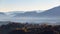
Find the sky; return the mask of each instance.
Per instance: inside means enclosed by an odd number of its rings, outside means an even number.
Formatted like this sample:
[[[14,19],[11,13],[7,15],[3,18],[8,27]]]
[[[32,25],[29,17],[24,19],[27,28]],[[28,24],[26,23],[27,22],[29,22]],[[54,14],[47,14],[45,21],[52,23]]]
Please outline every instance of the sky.
[[[0,0],[0,12],[4,12],[15,11],[26,11],[39,10],[47,10],[57,6],[60,6],[60,0]]]

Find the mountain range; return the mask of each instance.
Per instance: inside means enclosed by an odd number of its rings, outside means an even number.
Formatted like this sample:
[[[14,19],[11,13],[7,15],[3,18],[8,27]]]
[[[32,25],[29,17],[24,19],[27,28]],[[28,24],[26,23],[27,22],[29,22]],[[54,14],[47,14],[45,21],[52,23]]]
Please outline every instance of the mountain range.
[[[53,8],[49,10],[47,10],[44,12],[40,13],[41,16],[47,16],[51,17],[54,16],[55,17],[60,16],[60,6]]]
[[[57,23],[55,22],[60,23],[60,6],[56,7],[55,7],[51,9],[45,11],[41,11],[41,13],[38,9],[38,11],[25,11],[27,12],[21,11],[17,11],[5,12],[0,12],[0,21],[7,21],[17,22],[26,23],[24,22],[33,23],[38,23],[42,22],[45,23],[45,22],[49,23],[47,22],[52,23]],[[0,25],[3,24],[5,24],[5,22],[4,23],[0,23]]]
[[[5,16],[16,17],[60,17],[60,6],[56,7],[55,7],[51,9],[38,13],[36,12],[38,11],[29,11],[25,12],[19,11],[7,12],[0,12],[0,18],[1,16]]]

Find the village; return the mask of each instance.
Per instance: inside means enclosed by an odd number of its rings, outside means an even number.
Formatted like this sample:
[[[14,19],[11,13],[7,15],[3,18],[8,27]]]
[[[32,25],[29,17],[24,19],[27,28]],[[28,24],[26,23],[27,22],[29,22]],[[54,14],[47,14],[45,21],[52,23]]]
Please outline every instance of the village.
[[[11,22],[5,25],[1,25],[0,28],[0,34],[60,34],[60,25],[54,25],[42,24],[35,24],[23,23],[19,23]]]

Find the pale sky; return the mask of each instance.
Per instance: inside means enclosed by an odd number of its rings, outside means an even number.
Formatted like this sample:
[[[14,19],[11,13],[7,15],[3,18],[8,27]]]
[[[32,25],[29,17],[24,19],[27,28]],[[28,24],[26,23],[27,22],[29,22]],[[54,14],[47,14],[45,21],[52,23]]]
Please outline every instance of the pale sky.
[[[25,11],[38,10],[47,10],[60,5],[60,0],[0,0],[0,12],[4,12],[13,11]]]

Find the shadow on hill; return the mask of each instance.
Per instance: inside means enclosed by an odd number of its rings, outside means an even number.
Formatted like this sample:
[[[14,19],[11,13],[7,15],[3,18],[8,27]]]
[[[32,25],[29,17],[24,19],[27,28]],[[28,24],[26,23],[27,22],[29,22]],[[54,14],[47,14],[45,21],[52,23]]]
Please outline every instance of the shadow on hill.
[[[43,25],[35,24],[27,24],[15,23],[10,23],[6,25],[1,25],[0,28],[0,34],[60,34],[60,25],[51,25],[41,24]]]
[[[22,30],[14,30],[8,33],[9,34],[24,34],[26,33]]]
[[[26,32],[23,30],[13,30],[7,34],[33,34],[32,32],[28,33],[30,32]],[[49,30],[50,31],[47,30],[45,31],[44,31],[40,33],[38,33],[34,32],[34,34],[59,34],[54,32],[55,31]]]
[[[42,34],[57,34],[55,32],[50,30],[51,31],[44,31],[40,33]]]

